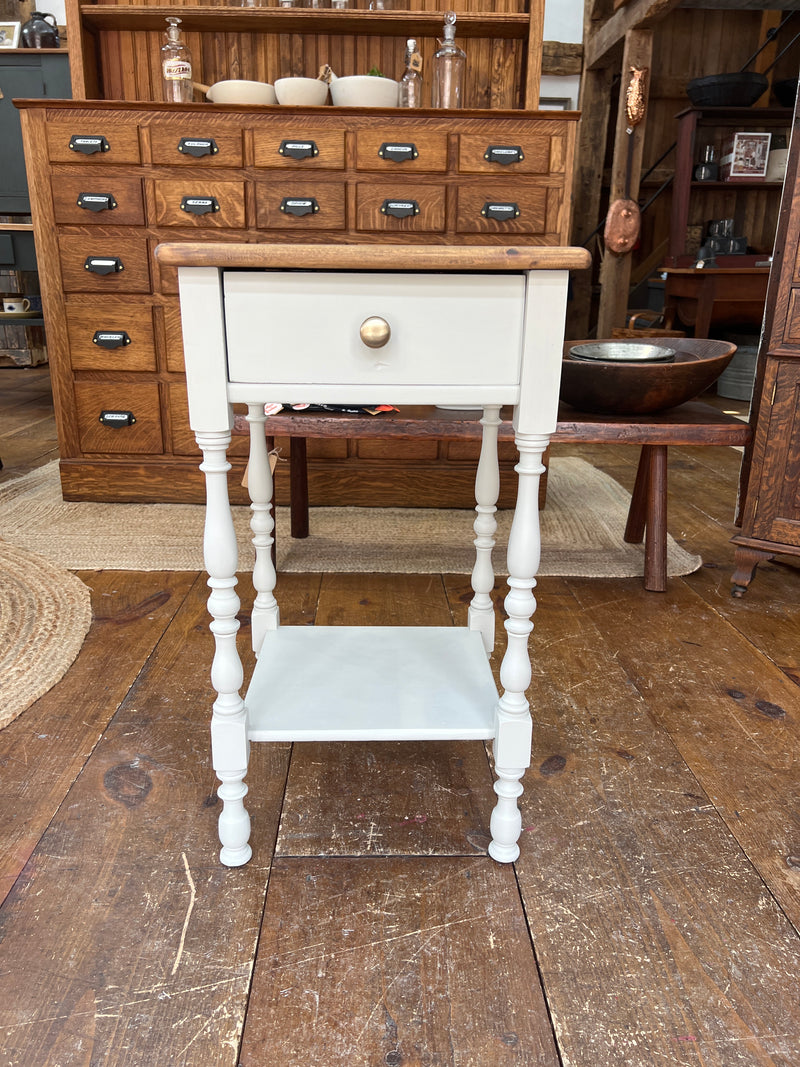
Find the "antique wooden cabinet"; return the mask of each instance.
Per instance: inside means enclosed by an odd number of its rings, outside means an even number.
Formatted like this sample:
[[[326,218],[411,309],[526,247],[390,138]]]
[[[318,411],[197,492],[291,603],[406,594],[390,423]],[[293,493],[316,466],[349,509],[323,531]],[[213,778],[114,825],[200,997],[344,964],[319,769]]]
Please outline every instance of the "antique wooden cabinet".
[[[159,269],[152,254],[158,241],[206,238],[242,242],[275,240],[324,244],[567,245],[577,112],[537,112],[543,6],[538,0],[500,12],[487,0],[482,11],[459,11],[458,36],[469,55],[468,110],[241,107],[230,105],[161,103],[158,55],[165,15],[178,8],[87,3],[68,5],[74,101],[20,102],[48,319],[47,328],[60,442],[63,489],[68,499],[200,500],[202,491],[187,421],[176,277]],[[195,77],[206,84],[232,76],[272,81],[284,74],[316,74],[319,62],[329,61],[338,74],[365,73],[374,64],[399,75],[406,36],[416,34],[430,60],[443,12],[186,6],[178,10],[195,58]],[[311,502],[470,505],[474,448],[425,440],[400,446],[378,442],[320,442],[308,450]],[[279,464],[278,500],[285,497]]]
[[[160,270],[152,255],[158,240],[210,238],[242,242],[273,240],[320,243],[487,245],[491,244],[564,245],[568,243],[568,193],[576,116],[506,112],[362,111],[351,109],[238,108],[231,106],[28,101],[22,111],[58,423],[64,492],[70,499],[169,500],[201,499],[195,445],[188,430],[175,272]],[[413,144],[415,157],[399,163],[388,147]],[[445,505],[448,477],[433,490]]]
[[[759,562],[781,553],[800,555],[800,143],[798,108],[794,110],[793,131],[758,360],[751,418],[754,428],[753,442],[744,459],[740,491],[741,533],[732,539],[736,547],[736,568],[733,579],[733,595],[743,596]]]

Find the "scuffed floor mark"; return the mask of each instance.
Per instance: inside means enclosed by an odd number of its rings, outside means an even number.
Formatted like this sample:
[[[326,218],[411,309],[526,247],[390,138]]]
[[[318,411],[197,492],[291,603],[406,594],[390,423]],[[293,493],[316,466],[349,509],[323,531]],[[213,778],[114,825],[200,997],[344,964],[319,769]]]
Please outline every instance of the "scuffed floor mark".
[[[196,891],[196,886],[191,874],[186,854],[182,852],[182,857],[187,879],[190,889],[190,897],[184,921],[179,943],[178,950],[170,973],[173,977],[178,970],[184,949],[185,942],[188,926],[195,903],[197,894]]]

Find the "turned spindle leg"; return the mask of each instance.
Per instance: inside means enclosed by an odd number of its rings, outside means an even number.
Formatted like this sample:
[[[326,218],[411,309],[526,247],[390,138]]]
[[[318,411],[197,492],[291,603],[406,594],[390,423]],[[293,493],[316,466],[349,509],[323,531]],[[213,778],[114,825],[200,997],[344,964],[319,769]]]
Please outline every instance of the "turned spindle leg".
[[[533,591],[540,555],[540,539],[538,505],[539,478],[544,471],[542,456],[549,442],[548,436],[522,434],[517,432],[516,441],[520,456],[516,469],[518,476],[517,502],[508,545],[509,592],[505,598],[507,647],[500,669],[500,680],[503,691],[499,701],[493,752],[497,780],[494,787],[499,800],[491,816],[492,839],[488,853],[499,862],[513,862],[519,855],[518,841],[521,831],[521,819],[517,801],[522,792],[521,779],[530,764],[532,725],[526,693],[531,681],[531,668],[528,647],[528,638],[533,628],[532,617],[536,607]]]
[[[215,639],[215,649],[210,678],[217,695],[213,708],[211,731],[213,765],[221,784],[217,791],[223,806],[219,819],[220,859],[226,866],[240,866],[251,858],[249,817],[243,802],[248,790],[244,782],[248,764],[247,711],[240,693],[243,681],[243,671],[236,645],[236,637],[239,627],[237,618],[240,602],[235,590],[238,555],[236,539],[228,498],[227,473],[231,466],[225,457],[230,440],[230,432],[200,433],[195,436],[204,458],[200,468],[204,473],[206,482],[206,515],[204,537],[204,552],[209,588],[208,609],[212,619],[210,627]]]
[[[249,404],[247,417],[250,431],[250,448],[247,480],[252,512],[250,525],[253,533],[252,541],[255,551],[255,562],[253,570],[253,581],[256,593],[251,616],[251,634],[252,646],[257,656],[261,648],[266,632],[277,629],[279,622],[279,609],[274,594],[276,575],[271,553],[274,525],[272,510],[273,481],[265,435],[265,417],[263,404]]]
[[[497,524],[495,516],[497,500],[499,495],[499,467],[497,449],[498,430],[501,423],[499,405],[485,406],[481,423],[483,427],[481,451],[476,474],[475,491],[477,516],[474,523],[476,559],[471,578],[471,583],[474,595],[469,608],[469,628],[480,632],[488,656],[494,648],[495,619],[494,608],[491,596],[494,588],[494,573],[492,559]]]

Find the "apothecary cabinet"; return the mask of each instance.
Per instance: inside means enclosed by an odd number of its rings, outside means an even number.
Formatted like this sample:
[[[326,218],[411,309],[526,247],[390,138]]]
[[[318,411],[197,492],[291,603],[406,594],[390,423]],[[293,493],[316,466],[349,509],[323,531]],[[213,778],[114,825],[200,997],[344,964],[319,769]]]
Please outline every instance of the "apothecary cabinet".
[[[280,75],[312,74],[326,61],[340,74],[364,73],[374,64],[397,77],[407,36],[416,35],[426,58],[432,55],[445,10],[385,10],[89,3],[69,2],[68,20],[74,100],[21,103],[45,302],[64,491],[68,499],[201,500],[195,444],[188,430],[176,277],[160,270],[152,254],[158,241],[199,239],[251,242],[274,240],[320,244],[567,245],[577,112],[537,112],[543,11],[542,0],[487,0],[480,10],[458,10],[457,36],[469,54],[467,110],[254,107],[160,102],[159,51],[167,14],[179,14],[195,59],[195,80],[206,84],[231,77],[273,81]],[[474,454],[455,443],[420,440],[383,454],[380,442],[321,442],[309,448],[312,503],[471,505]],[[245,462],[233,448],[232,486]],[[513,456],[506,456],[504,467],[510,503]],[[399,143],[415,150],[398,154],[384,150]],[[278,470],[279,501],[287,494]]]

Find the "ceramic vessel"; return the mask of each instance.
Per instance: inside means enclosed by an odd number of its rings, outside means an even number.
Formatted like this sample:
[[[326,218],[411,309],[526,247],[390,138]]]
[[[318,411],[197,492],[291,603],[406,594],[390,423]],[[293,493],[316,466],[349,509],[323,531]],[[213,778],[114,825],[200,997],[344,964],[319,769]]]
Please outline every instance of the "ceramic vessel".
[[[368,75],[362,76],[350,76],[339,78],[331,82],[331,95],[334,106],[355,107],[396,107],[398,102],[398,83],[390,79]]]
[[[255,81],[241,80],[225,80],[213,84],[206,92],[207,99],[214,103],[223,103],[273,105],[277,103],[276,91],[272,84]]]
[[[275,89],[278,103],[285,106],[321,106],[325,104],[328,93],[328,86],[326,82],[316,79],[301,77],[288,77],[276,80]]]
[[[25,48],[60,48],[60,39],[55,16],[49,13],[33,12],[30,18],[22,27],[20,33],[21,45]]]

